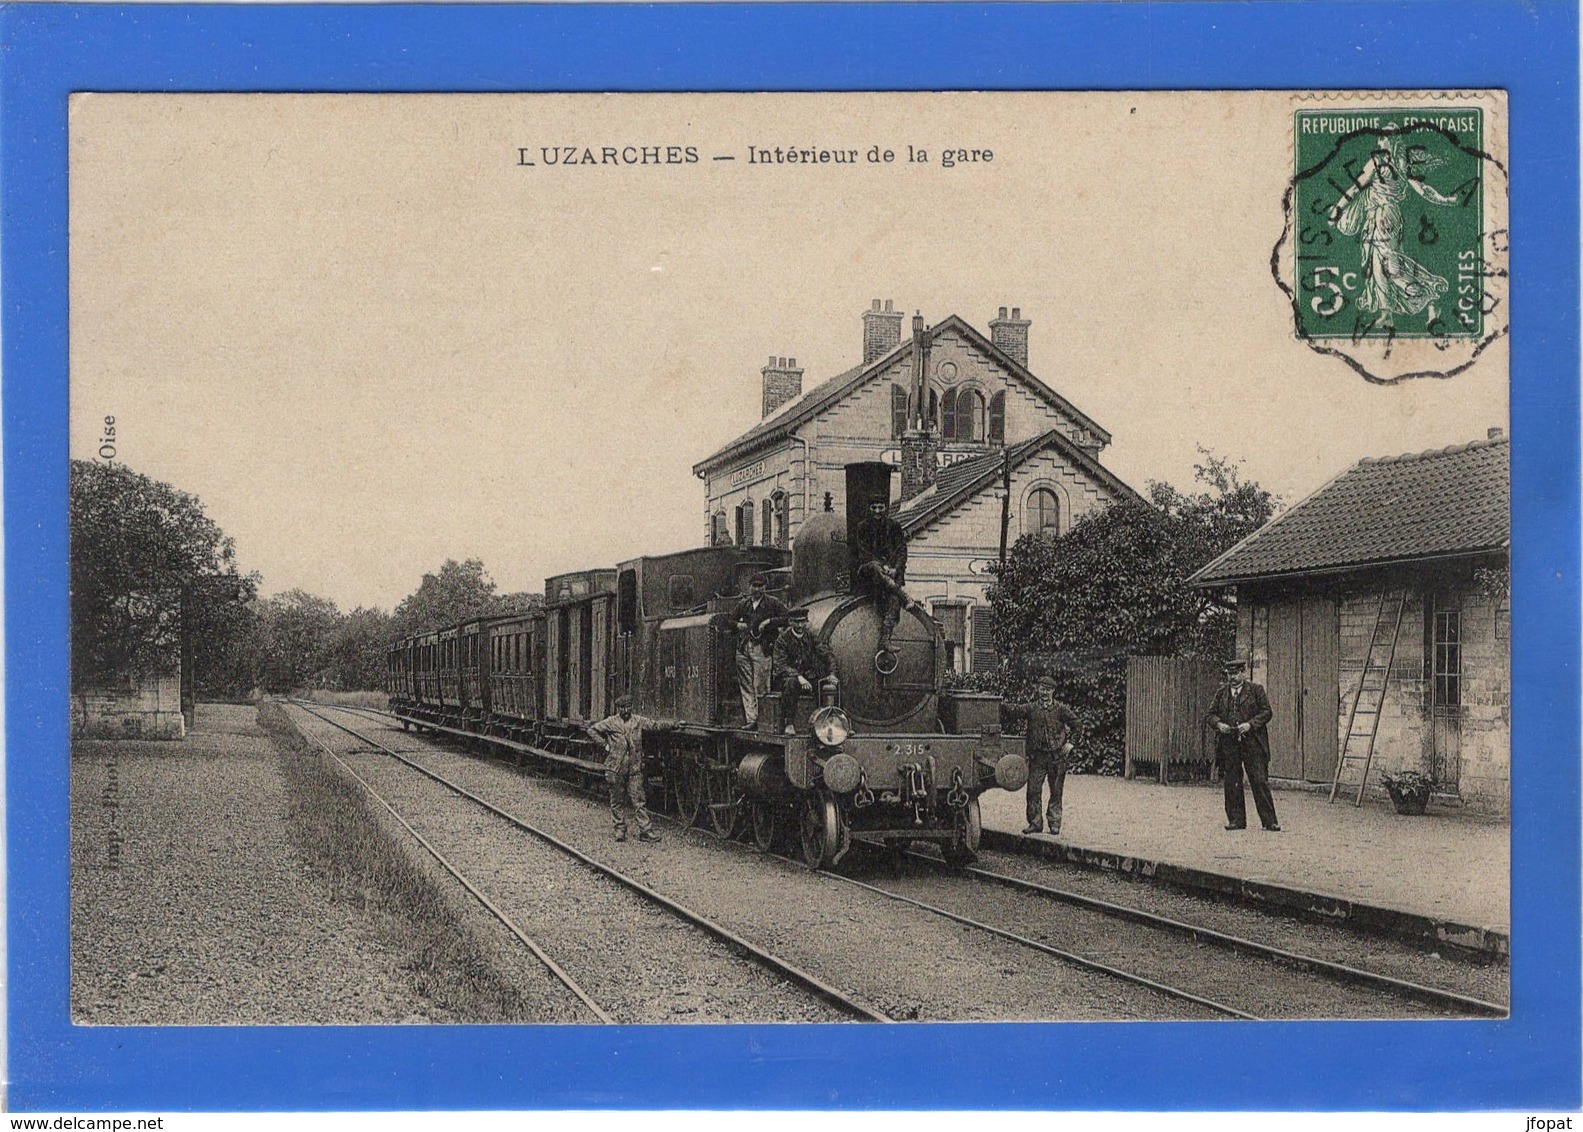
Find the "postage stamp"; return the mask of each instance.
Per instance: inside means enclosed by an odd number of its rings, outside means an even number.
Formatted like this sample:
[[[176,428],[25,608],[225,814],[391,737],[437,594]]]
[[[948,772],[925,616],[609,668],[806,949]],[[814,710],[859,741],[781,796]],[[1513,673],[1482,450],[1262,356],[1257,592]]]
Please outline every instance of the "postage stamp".
[[[1337,102],[1293,111],[1293,179],[1285,201],[1286,223],[1274,258],[1277,281],[1291,299],[1295,335],[1320,352],[1340,357],[1369,380],[1388,383],[1411,377],[1449,377],[1471,364],[1490,341],[1506,332],[1506,166],[1491,144],[1503,136],[1495,120],[1504,105],[1482,97],[1436,102],[1433,96],[1380,105]]]

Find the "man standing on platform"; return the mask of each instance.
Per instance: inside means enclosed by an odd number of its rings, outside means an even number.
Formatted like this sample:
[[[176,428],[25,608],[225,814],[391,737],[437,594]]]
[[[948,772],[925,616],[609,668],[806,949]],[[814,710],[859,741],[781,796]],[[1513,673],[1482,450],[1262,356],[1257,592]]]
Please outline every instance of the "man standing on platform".
[[[1207,721],[1217,731],[1217,757],[1223,768],[1224,799],[1228,830],[1245,830],[1247,821],[1243,779],[1246,774],[1262,826],[1266,831],[1281,832],[1268,780],[1268,769],[1270,756],[1267,729],[1272,713],[1264,687],[1246,680],[1247,661],[1235,658],[1222,666],[1229,682],[1216,693]]]
[[[1026,834],[1043,832],[1046,817],[1051,836],[1059,835],[1062,822],[1064,783],[1073,746],[1071,738],[1078,719],[1070,707],[1055,699],[1056,681],[1047,675],[1039,677],[1035,701],[1028,703],[1004,703],[1001,708],[1002,718],[1007,722],[1026,722],[1025,743],[1028,761],[1028,778],[1026,786]],[[1044,785],[1048,778],[1050,795],[1047,813],[1042,813]]]
[[[625,841],[628,834],[624,806],[629,801],[639,828],[638,841],[658,843],[661,839],[653,830],[646,802],[646,784],[643,767],[642,731],[672,731],[682,726],[681,722],[663,722],[633,714],[633,696],[623,694],[615,700],[616,713],[585,728],[606,750],[605,767],[615,841]]]
[[[746,728],[751,729],[757,726],[760,699],[769,689],[771,655],[776,636],[787,614],[787,607],[777,598],[767,592],[767,582],[761,574],[751,581],[751,593],[737,604],[732,615],[737,632],[737,668]]]

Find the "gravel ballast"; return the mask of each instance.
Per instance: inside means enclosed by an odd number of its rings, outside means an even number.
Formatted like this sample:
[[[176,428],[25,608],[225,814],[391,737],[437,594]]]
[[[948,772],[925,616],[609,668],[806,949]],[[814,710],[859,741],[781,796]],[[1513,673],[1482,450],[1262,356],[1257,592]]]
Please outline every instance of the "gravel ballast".
[[[323,1024],[444,1021],[402,976],[403,954],[345,905],[331,903],[291,843],[279,756],[248,706],[198,706],[197,726],[183,742],[81,741],[74,744],[71,765],[71,1011],[74,1022],[86,1024]]]

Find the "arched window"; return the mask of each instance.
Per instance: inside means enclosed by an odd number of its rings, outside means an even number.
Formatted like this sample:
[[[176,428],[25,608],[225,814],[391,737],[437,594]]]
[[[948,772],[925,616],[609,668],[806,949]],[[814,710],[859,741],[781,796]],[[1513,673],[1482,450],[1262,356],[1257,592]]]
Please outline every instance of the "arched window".
[[[963,389],[958,396],[956,406],[956,440],[961,441],[971,441],[981,439],[985,436],[985,402],[981,393],[973,389]]]
[[[899,383],[892,384],[891,399],[892,431],[893,437],[899,439],[904,435],[908,427],[908,420],[909,398],[907,389]]]
[[[726,512],[722,510],[713,515],[712,544],[717,546],[730,545],[731,540]]]
[[[1002,390],[994,394],[989,403],[988,418],[988,429],[987,438],[993,443],[1005,443],[1006,409],[1006,392]]]
[[[939,399],[937,391],[931,389],[928,398],[928,425],[931,429],[939,427]]]
[[[1027,498],[1025,509],[1025,528],[1028,533],[1047,538],[1054,538],[1059,535],[1060,511],[1059,499],[1054,491],[1047,487],[1034,488]]]
[[[746,500],[737,508],[736,527],[736,544],[741,547],[752,546],[754,541],[754,530],[756,515],[754,504],[751,500]]]
[[[766,497],[761,504],[761,525],[760,544],[766,547],[774,545],[773,536],[773,505],[771,497]]]
[[[942,426],[941,431],[942,439],[949,440],[957,439],[957,412],[958,390],[952,387],[944,393],[942,404]]]
[[[789,500],[787,494],[783,491],[776,491],[771,497],[774,507],[774,536],[773,545],[785,549],[789,543]]]

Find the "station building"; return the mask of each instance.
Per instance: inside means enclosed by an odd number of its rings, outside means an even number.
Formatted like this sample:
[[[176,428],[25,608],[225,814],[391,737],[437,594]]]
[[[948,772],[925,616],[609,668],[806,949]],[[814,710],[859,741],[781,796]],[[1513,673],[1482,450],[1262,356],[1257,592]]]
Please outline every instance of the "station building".
[[[807,389],[794,357],[771,357],[761,371],[762,419],[693,467],[705,484],[707,539],[713,544],[789,546],[805,516],[828,506],[844,511],[844,466],[855,461],[884,461],[899,469],[893,483],[895,515],[910,535],[907,587],[944,626],[953,668],[960,672],[997,663],[987,625],[974,619],[991,582],[989,568],[999,560],[1004,515],[1008,544],[1025,534],[1060,535],[1082,516],[1135,492],[1099,462],[1111,435],[1029,370],[1029,321],[1018,308],[1000,308],[986,336],[955,313],[929,327],[916,315],[909,334],[903,334],[904,315],[892,302],[876,300],[862,315],[861,360],[851,368]]]
[[[1352,799],[1367,764],[1366,791],[1377,791],[1380,773],[1416,770],[1434,779],[1440,800],[1495,814],[1509,814],[1511,768],[1509,538],[1509,442],[1497,428],[1483,440],[1420,453],[1362,460],[1204,567],[1189,581],[1201,587],[1236,587],[1238,652],[1250,658],[1250,678],[1266,686],[1274,713],[1270,726],[1272,779],[1332,784],[1342,753],[1350,759],[1341,776]]]

